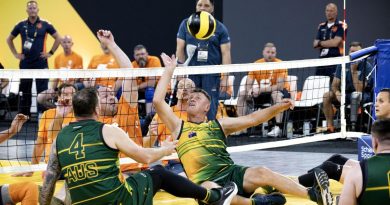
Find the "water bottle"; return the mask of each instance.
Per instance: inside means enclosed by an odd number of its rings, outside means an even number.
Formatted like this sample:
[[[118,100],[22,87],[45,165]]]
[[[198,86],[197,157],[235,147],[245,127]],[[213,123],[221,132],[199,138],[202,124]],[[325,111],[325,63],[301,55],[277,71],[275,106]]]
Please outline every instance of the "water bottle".
[[[288,139],[292,139],[293,137],[293,122],[292,121],[288,121],[287,126],[287,137]]]
[[[310,132],[311,128],[310,129],[311,125],[309,121],[305,121],[303,127],[303,135],[307,136],[308,134],[309,136]]]
[[[268,122],[264,122],[262,125],[262,137],[266,138],[268,133]]]

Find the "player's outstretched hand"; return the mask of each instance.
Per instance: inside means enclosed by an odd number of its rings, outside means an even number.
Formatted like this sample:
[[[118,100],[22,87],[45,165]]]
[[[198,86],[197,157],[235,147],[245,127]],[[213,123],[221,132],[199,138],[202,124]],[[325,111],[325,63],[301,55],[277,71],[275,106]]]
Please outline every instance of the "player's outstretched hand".
[[[167,54],[163,53],[162,52],[161,57],[162,58],[165,68],[168,69],[174,70],[177,66],[177,60],[175,56],[176,55],[172,55],[170,58]]]
[[[294,109],[295,103],[292,99],[285,98],[284,100],[283,98],[281,103],[284,104],[289,104],[289,107],[292,111]]]
[[[171,154],[175,152],[175,148],[176,148],[178,141],[179,140],[171,140],[173,139],[169,136],[168,136],[165,141],[164,140],[161,144],[161,148],[165,149],[166,150],[165,154],[166,156]]]

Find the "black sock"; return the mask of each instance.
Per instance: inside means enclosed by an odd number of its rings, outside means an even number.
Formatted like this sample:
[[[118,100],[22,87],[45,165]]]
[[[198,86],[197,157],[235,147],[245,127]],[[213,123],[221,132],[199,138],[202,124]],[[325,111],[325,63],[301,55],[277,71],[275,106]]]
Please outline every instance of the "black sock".
[[[219,190],[214,189],[208,190],[205,188],[195,184],[186,178],[168,171],[164,169],[161,165],[157,165],[146,171],[151,175],[153,182],[153,194],[155,194],[160,188],[177,197],[192,198],[207,202],[212,202],[216,201],[220,198],[220,194]]]
[[[325,160],[328,161],[332,162],[336,164],[342,165],[346,165],[345,164],[349,159],[339,154],[336,154],[332,155],[329,159]]]
[[[329,161],[327,161],[317,167],[325,171],[330,179],[335,179],[333,180],[339,181],[342,173],[343,166],[341,165],[339,165]],[[306,174],[302,175],[298,177],[298,180],[300,184],[306,187],[310,187],[313,186],[315,178],[314,172],[313,171]]]

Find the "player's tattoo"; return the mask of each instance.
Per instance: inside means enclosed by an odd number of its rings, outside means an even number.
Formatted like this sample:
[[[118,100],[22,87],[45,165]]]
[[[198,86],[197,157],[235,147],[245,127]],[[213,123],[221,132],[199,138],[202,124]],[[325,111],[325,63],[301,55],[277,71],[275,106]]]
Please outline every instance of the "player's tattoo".
[[[40,194],[40,204],[43,205],[49,205],[53,196],[56,182],[60,173],[60,168],[58,158],[56,151],[56,143],[55,140],[52,146],[51,151],[45,177],[44,180],[42,190]]]

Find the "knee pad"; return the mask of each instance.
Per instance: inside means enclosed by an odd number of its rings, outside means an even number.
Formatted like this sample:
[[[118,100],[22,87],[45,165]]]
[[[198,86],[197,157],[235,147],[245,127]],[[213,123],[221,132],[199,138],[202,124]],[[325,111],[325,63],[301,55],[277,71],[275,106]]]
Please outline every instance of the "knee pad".
[[[329,161],[339,165],[344,165],[349,159],[339,154],[335,154],[333,155],[328,159],[325,161]]]
[[[319,167],[325,171],[329,177],[331,179],[335,179],[333,180],[339,181],[342,173],[343,167],[343,165],[341,165],[334,163],[330,161],[326,161],[319,166]]]

